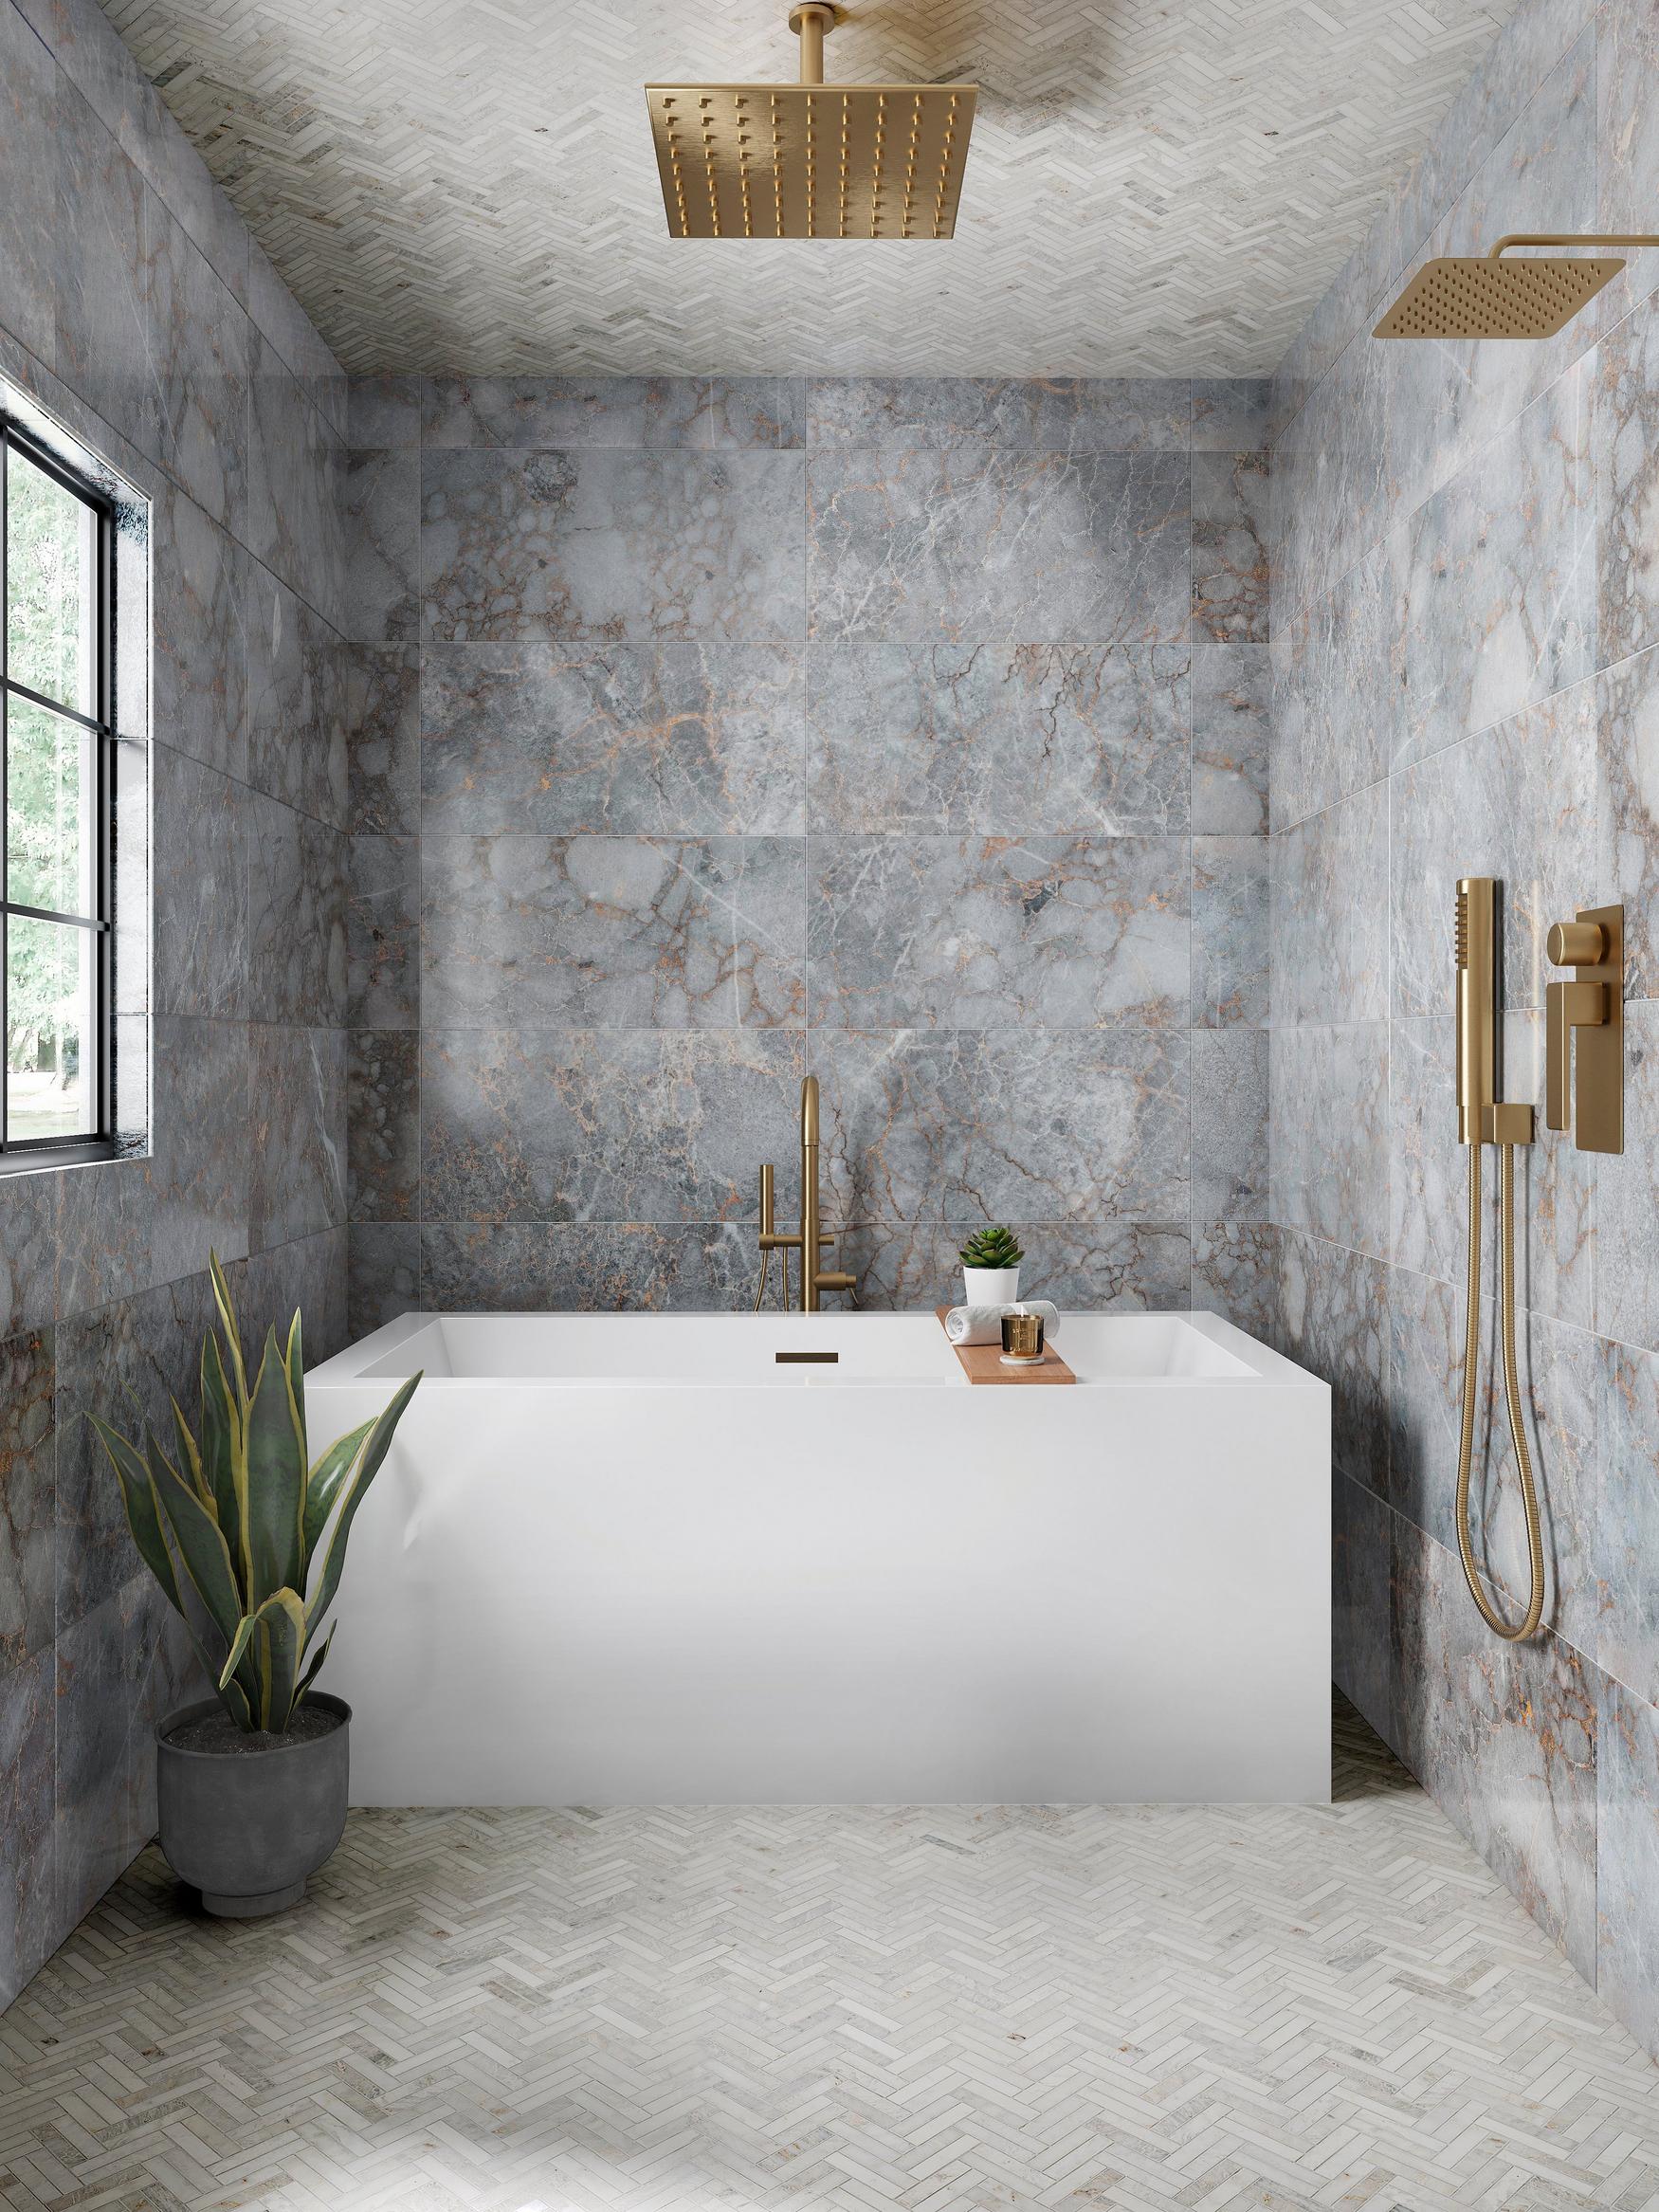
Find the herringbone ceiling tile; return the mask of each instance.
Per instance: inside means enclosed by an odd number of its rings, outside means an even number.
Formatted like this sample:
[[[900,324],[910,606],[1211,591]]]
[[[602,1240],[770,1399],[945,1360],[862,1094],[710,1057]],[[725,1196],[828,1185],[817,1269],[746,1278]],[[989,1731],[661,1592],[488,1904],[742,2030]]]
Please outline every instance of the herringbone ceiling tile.
[[[459,368],[497,373],[1267,374],[1515,4],[1515,0],[862,0],[830,43],[828,75],[852,81],[975,79],[983,87],[955,243],[675,242],[666,235],[641,87],[647,80],[790,81],[798,64],[783,0],[103,0],[104,7],[340,359],[352,370]]]

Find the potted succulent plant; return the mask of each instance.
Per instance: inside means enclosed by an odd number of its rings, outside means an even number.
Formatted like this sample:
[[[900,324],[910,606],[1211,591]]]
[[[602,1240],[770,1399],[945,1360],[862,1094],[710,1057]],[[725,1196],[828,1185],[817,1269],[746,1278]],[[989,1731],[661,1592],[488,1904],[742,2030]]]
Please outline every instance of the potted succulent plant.
[[[167,1860],[213,1914],[251,1918],[295,1903],[343,1834],[348,1788],[349,1706],[312,1688],[333,1638],[317,1639],[336,1595],[353,1520],[421,1377],[408,1380],[382,1413],[309,1460],[305,1424],[301,1315],[295,1312],[284,1348],[269,1329],[251,1391],[228,1285],[215,1256],[210,1270],[225,1344],[210,1330],[202,1350],[200,1435],[192,1434],[175,1399],[172,1446],[146,1427],[141,1448],[95,1416],[88,1416],[115,1468],[138,1551],[185,1623],[218,1696],[173,1711],[157,1728],[159,1839]]]
[[[964,1272],[966,1303],[971,1306],[1015,1303],[1019,1296],[1019,1268],[1024,1254],[1012,1231],[1003,1225],[984,1228],[971,1236],[959,1254]]]

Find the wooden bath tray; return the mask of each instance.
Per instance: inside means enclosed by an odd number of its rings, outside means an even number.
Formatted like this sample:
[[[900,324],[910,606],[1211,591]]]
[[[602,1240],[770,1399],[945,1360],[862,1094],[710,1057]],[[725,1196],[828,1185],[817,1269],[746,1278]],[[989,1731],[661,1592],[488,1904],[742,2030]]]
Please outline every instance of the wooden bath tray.
[[[1026,1368],[1003,1365],[999,1343],[969,1346],[952,1345],[971,1385],[1052,1386],[1076,1384],[1074,1372],[1052,1347],[1046,1344],[1042,1363]],[[936,1308],[942,1328],[950,1307]]]

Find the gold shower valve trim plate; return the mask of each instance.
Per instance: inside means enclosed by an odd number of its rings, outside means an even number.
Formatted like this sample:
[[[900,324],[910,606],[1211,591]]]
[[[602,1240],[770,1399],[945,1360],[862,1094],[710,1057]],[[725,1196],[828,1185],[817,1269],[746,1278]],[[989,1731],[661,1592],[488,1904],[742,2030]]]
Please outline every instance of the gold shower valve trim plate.
[[[1541,339],[1555,335],[1626,266],[1623,258],[1548,258],[1503,259],[1511,247],[1556,245],[1618,245],[1635,247],[1659,245],[1659,234],[1612,234],[1588,236],[1515,234],[1500,239],[1486,256],[1437,258],[1425,264],[1373,331],[1373,338],[1401,339]]]

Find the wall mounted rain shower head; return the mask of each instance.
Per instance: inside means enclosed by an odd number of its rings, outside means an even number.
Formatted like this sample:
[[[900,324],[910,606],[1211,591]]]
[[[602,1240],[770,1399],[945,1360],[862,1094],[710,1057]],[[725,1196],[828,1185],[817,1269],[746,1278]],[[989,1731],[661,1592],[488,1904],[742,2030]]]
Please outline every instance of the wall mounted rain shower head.
[[[823,38],[846,14],[823,0],[808,0],[791,9],[788,21],[802,42],[799,84],[649,84],[645,86],[670,236],[678,238],[947,239],[953,235],[978,86],[972,84],[823,84]]]
[[[1542,339],[1558,332],[1627,265],[1622,259],[1532,258],[1505,261],[1501,258],[1509,247],[1563,245],[1659,246],[1659,235],[1541,235],[1517,234],[1502,237],[1486,257],[1431,259],[1413,279],[1372,333],[1375,338],[1438,339]]]

